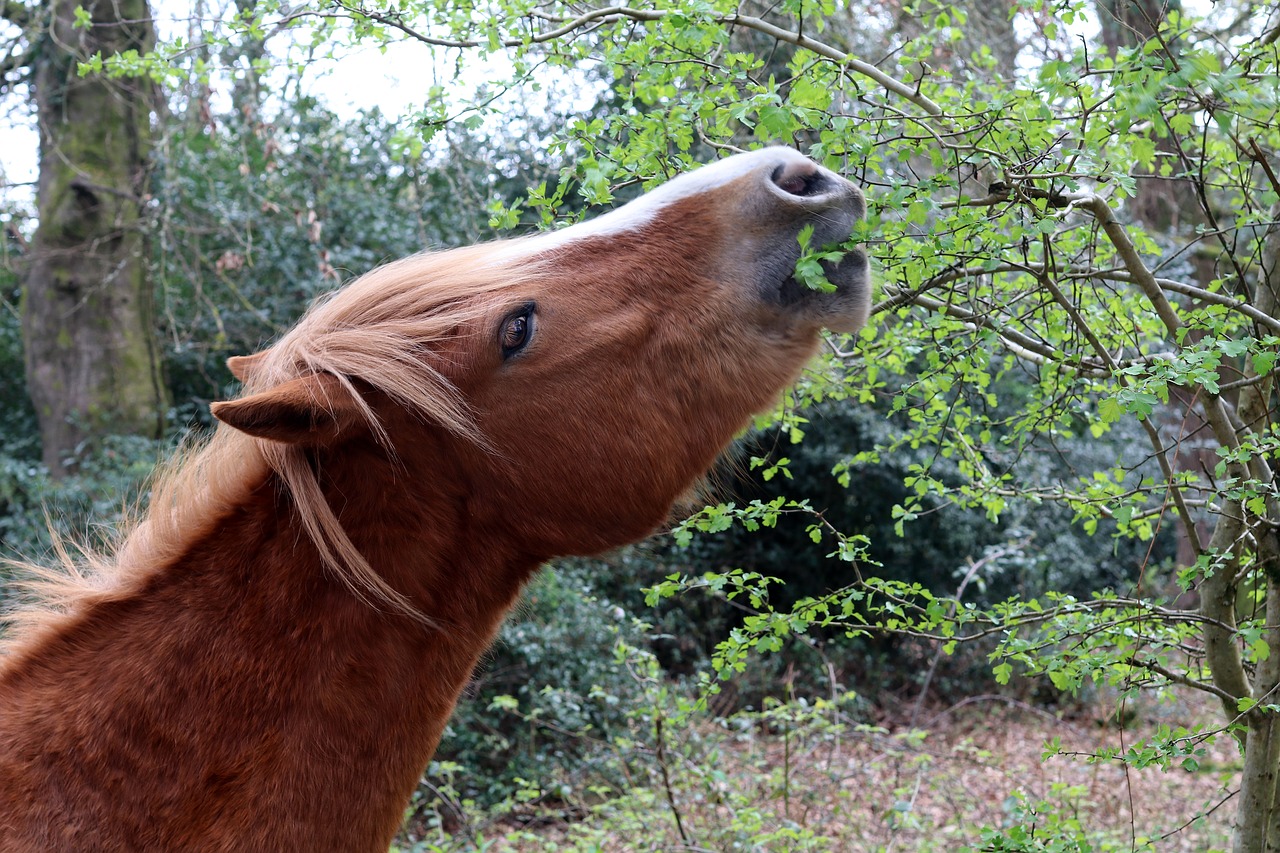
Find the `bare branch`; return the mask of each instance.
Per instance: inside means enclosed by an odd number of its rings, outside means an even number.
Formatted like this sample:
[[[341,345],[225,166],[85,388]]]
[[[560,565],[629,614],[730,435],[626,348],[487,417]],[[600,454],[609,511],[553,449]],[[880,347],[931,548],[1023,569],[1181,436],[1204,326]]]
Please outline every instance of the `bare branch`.
[[[1161,289],[1185,295],[1206,302],[1230,308],[1275,331],[1280,332],[1280,321],[1250,304],[1221,293],[1216,293],[1187,283],[1161,278],[1153,279]],[[1078,277],[1093,277],[1133,283],[1135,279],[1131,273],[1118,272],[1097,273],[1083,273]]]
[[[1213,684],[1204,682],[1173,671],[1153,661],[1133,659],[1129,663],[1136,667],[1142,668],[1159,675],[1174,683],[1211,694],[1219,698],[1222,702],[1224,707],[1237,708],[1236,697]]]

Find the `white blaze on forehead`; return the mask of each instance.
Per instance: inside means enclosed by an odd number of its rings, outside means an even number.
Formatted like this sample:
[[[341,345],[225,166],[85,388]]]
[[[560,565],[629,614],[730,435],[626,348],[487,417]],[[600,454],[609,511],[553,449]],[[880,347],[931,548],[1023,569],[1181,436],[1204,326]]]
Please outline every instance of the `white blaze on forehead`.
[[[808,158],[791,148],[771,147],[734,155],[678,176],[623,206],[595,218],[559,230],[512,242],[509,251],[501,252],[505,260],[517,255],[540,253],[560,246],[577,239],[621,233],[638,228],[652,220],[660,210],[682,199],[698,195],[717,188],[758,170],[767,169],[771,172],[779,166],[810,162]]]

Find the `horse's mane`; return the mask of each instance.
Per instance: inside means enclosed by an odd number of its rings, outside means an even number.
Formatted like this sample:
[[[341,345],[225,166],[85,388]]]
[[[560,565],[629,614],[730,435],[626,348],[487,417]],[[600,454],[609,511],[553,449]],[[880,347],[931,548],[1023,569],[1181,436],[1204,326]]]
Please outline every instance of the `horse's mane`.
[[[248,395],[312,373],[332,373],[348,387],[376,438],[394,455],[390,439],[371,407],[356,390],[356,382],[383,394],[419,417],[483,444],[467,405],[453,385],[428,363],[431,347],[490,311],[504,288],[536,277],[540,265],[529,260],[533,247],[511,241],[414,256],[379,267],[315,303],[292,330],[256,358],[244,379]],[[33,603],[9,615],[13,630],[5,642],[53,624],[95,602],[124,596],[210,533],[217,522],[244,501],[269,472],[275,472],[293,502],[302,525],[327,567],[360,598],[423,619],[404,596],[389,586],[353,544],[327,501],[303,447],[252,437],[221,423],[209,440],[180,448],[153,476],[149,506],[121,523],[114,547],[94,549],[55,538],[56,569],[19,561],[6,561],[11,571],[30,579],[22,583]]]

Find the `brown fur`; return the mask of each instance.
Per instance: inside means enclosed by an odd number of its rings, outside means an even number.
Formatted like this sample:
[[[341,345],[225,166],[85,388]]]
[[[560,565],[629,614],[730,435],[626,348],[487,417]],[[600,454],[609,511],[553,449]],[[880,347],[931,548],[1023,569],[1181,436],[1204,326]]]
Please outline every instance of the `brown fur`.
[[[731,180],[688,182],[647,216],[569,240],[542,238],[415,257],[375,270],[317,306],[269,350],[232,362],[247,394],[214,409],[224,423],[206,446],[182,454],[158,481],[149,510],[111,555],[67,556],[67,574],[46,584],[47,606],[30,613],[0,667],[0,850],[385,850],[468,676],[527,578],[548,557],[596,552],[649,534],[755,412],[768,407],[814,352],[822,324],[852,329],[866,318],[865,257],[833,297],[806,296],[784,306],[776,297],[800,226],[814,220],[839,240],[862,210],[857,190],[826,172],[828,194],[791,198],[780,177],[819,172],[792,152],[772,148],[732,167]],[[505,318],[535,302],[535,329],[525,350],[505,361],[497,341]]]

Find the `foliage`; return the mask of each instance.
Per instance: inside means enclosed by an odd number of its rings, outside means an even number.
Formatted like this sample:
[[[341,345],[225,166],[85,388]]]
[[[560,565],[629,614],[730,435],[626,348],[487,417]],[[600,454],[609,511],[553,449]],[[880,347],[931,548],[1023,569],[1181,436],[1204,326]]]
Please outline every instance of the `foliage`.
[[[401,147],[399,125],[374,111],[344,120],[311,98],[302,98],[269,118],[252,111],[177,125],[165,142],[156,184],[162,211],[156,249],[156,276],[160,299],[166,370],[181,423],[208,422],[207,402],[226,396],[233,380],[223,364],[227,356],[257,351],[290,326],[316,297],[383,262],[420,251],[469,243],[491,235],[486,206],[511,200],[529,184],[539,164],[512,160],[501,139],[483,142],[458,130],[455,147],[435,158],[411,157]],[[491,160],[507,156],[507,173],[492,168]]]
[[[4,454],[39,458],[39,449],[35,445],[38,432],[34,411],[26,391],[24,376],[20,313],[18,307],[20,293],[10,258],[5,256],[0,267],[0,438]]]
[[[56,479],[31,454],[30,432],[13,445],[0,445],[0,581],[8,579],[9,573],[2,560],[15,559],[54,566],[54,543],[74,543],[90,547],[104,547],[114,542],[117,526],[134,502],[145,498],[144,486],[156,465],[170,454],[173,444],[141,436],[107,436],[90,451],[76,457],[76,471]],[[8,608],[11,589],[0,582],[0,614]]]
[[[847,561],[814,544],[823,524],[866,538],[868,556],[879,578],[916,581],[938,594],[963,593],[967,601],[989,606],[1015,594],[1030,598],[1054,590],[1085,596],[1097,588],[1119,588],[1137,581],[1144,566],[1154,567],[1172,556],[1173,532],[1167,526],[1155,543],[1118,536],[1113,520],[1101,520],[1097,536],[1080,536],[1068,507],[1015,497],[995,525],[987,523],[979,510],[951,505],[933,495],[908,536],[897,536],[886,508],[902,504],[912,494],[902,485],[912,469],[929,462],[930,447],[907,448],[845,472],[850,460],[900,436],[906,419],[829,401],[805,409],[802,442],[775,428],[748,439],[744,459],[716,478],[711,491],[724,501],[677,528],[671,545],[656,543],[604,584],[612,598],[643,613],[635,580],[652,587],[672,575],[741,568],[778,579],[769,588],[769,606],[785,610],[800,598],[843,587],[856,578]],[[813,630],[787,644],[790,650],[770,668],[764,658],[749,663],[750,682],[773,694],[784,689],[781,672],[796,655],[833,666],[842,680],[889,690],[925,677],[925,668],[910,666],[902,638],[876,636],[849,643],[840,636]],[[664,635],[657,648],[664,665],[688,672],[731,628],[740,625],[747,607],[704,585],[699,596],[683,596],[645,614]],[[1058,476],[1105,467],[1139,437],[1125,425],[1095,440],[1059,439],[1056,447],[1036,448],[1021,465]],[[953,673],[947,685],[954,691],[982,690],[991,677],[982,648],[966,664],[970,676]],[[781,509],[749,526],[734,523],[733,510],[753,504]],[[954,484],[963,482],[955,466],[944,459],[932,462],[934,473]],[[738,680],[741,701],[758,704],[759,692]],[[787,504],[789,495],[801,495],[821,516]],[[874,663],[885,654],[890,657],[883,670]]]

